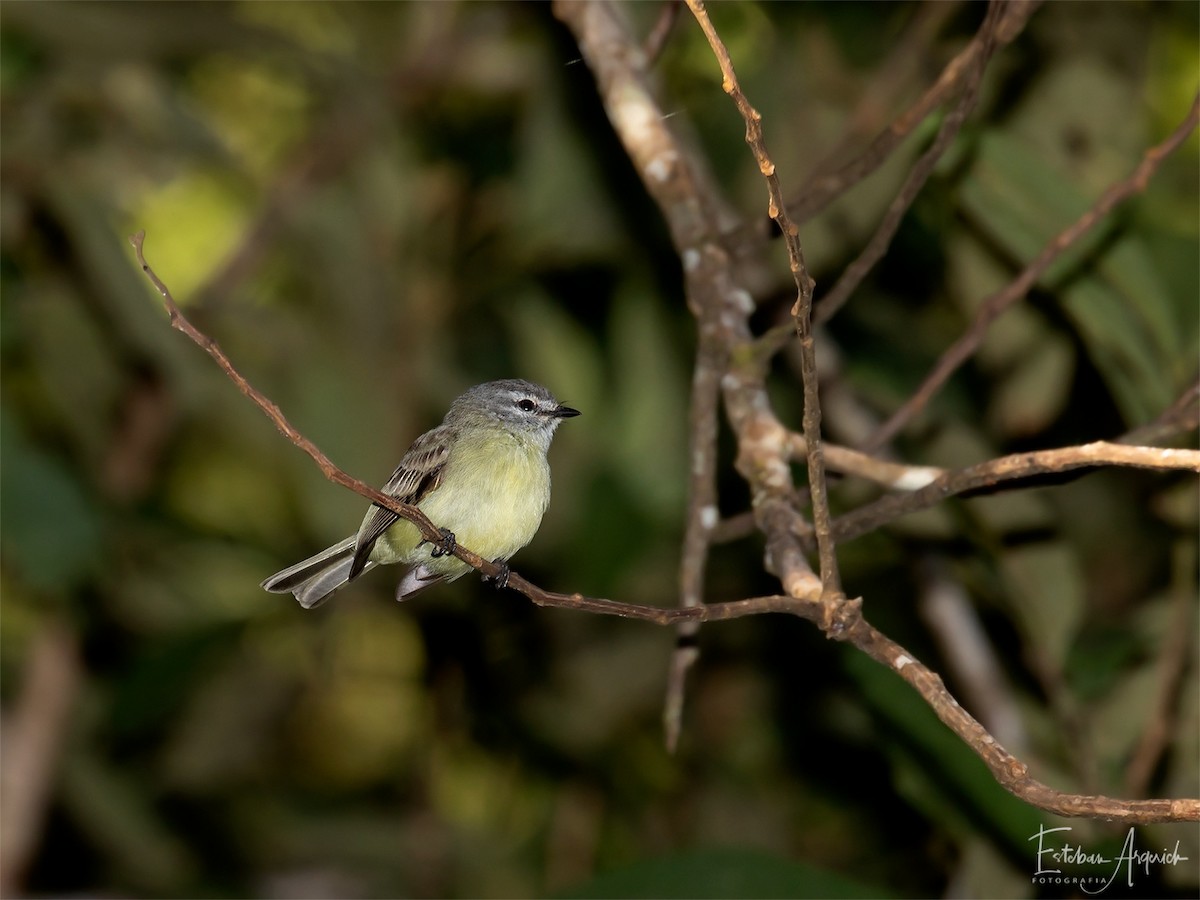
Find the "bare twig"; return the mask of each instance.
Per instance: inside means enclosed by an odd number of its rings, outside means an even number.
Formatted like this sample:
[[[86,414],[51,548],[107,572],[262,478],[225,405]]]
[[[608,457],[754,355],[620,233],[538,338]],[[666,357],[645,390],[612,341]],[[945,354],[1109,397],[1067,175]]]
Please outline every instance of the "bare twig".
[[[842,603],[845,609],[840,625],[830,636],[848,642],[890,668],[917,690],[943,722],[978,754],[1000,784],[1016,796],[1036,807],[1065,816],[1082,816],[1129,824],[1157,821],[1200,821],[1200,799],[1148,800],[1116,800],[1110,797],[1066,794],[1052,789],[1029,775],[1027,767],[1009,752],[954,700],[938,675],[916,660],[901,647],[870,626],[861,615],[859,600]]]
[[[746,124],[745,137],[767,185],[769,214],[779,227],[787,248],[790,269],[796,286],[797,298],[792,310],[800,340],[804,394],[803,423],[814,529],[818,546],[823,592],[831,597],[841,594],[841,586],[831,529],[823,455],[820,436],[821,411],[819,402],[818,379],[812,331],[812,294],[814,283],[807,270],[799,237],[799,229],[787,213],[778,175],[766,148],[761,125],[761,116],[742,91],[727,49],[709,19],[702,0],[687,0],[689,7],[704,33],[721,69],[723,90],[732,98]]]
[[[826,445],[831,469],[864,478],[905,493],[890,494],[834,519],[832,524],[835,540],[842,542],[867,534],[898,518],[936,505],[949,497],[1002,484],[1086,467],[1117,466],[1161,470],[1200,471],[1200,451],[1152,447],[1135,447],[1109,442],[1095,443],[1031,452],[996,458],[959,471],[889,462],[835,445]],[[753,532],[755,524],[752,513],[741,513],[721,520],[710,534],[713,545],[744,538]],[[801,444],[802,436],[792,434],[792,445]]]
[[[1190,135],[1200,119],[1200,95],[1196,96],[1187,116],[1166,140],[1147,150],[1131,176],[1113,185],[1076,221],[1052,239],[1016,279],[984,301],[968,328],[944,353],[918,388],[873,435],[863,449],[870,452],[886,444],[917,414],[921,411],[949,378],[981,345],[992,322],[1010,307],[1025,296],[1051,264],[1123,202],[1143,192],[1160,166]]]
[[[921,584],[918,611],[932,634],[953,678],[961,687],[961,694],[991,734],[1006,745],[1020,751],[1026,748],[1028,740],[1020,709],[1013,695],[1011,684],[963,586],[950,577],[939,560],[926,556],[921,559],[919,569]]]
[[[663,0],[658,18],[644,42],[643,50],[645,57],[645,65],[648,69],[654,66],[666,45],[677,20],[681,6],[680,0]]]
[[[1200,451],[1152,447],[1137,447],[1102,441],[1088,444],[1030,452],[1000,457],[959,470],[950,470],[888,462],[834,445],[827,445],[831,468],[885,485],[903,493],[889,494],[835,518],[832,523],[834,537],[839,543],[857,538],[899,518],[934,506],[950,497],[1011,482],[1088,467],[1115,466],[1151,469],[1163,471],[1179,470],[1200,472]],[[755,523],[752,513],[744,513],[721,520],[712,531],[711,540],[715,545],[742,538],[753,532]],[[803,441],[800,435],[790,435],[793,445]]]
[[[1177,704],[1187,670],[1192,640],[1195,634],[1194,612],[1195,594],[1193,577],[1196,567],[1195,550],[1177,548],[1174,554],[1173,605],[1170,627],[1160,657],[1157,695],[1149,711],[1143,732],[1134,749],[1127,767],[1123,786],[1126,793],[1134,797],[1144,795],[1150,785],[1155,769],[1168,746],[1178,717]]]
[[[310,441],[291,425],[277,405],[254,388],[237,370],[215,341],[195,328],[183,314],[166,285],[157,276],[145,260],[143,253],[144,231],[139,231],[128,239],[135,250],[138,262],[144,273],[162,297],[168,312],[171,326],[182,332],[208,353],[236,386],[264,412],[280,432],[314,461],[329,480],[348,488],[412,522],[426,540],[437,542],[440,538],[440,531],[416,507],[400,503],[366,484],[350,477],[341,470]],[[499,567],[476,566],[473,560],[482,559],[468,550],[463,553],[454,552],[460,559],[490,575],[499,574]]]
[[[946,474],[947,470],[939,467],[915,465],[891,461],[836,444],[824,443],[824,449],[827,468],[843,474],[855,476],[896,490],[911,491],[920,489]],[[787,450],[792,459],[802,458],[805,453],[803,435],[792,433],[788,438]]]
[[[870,532],[899,517],[933,506],[951,496],[995,486],[1008,481],[1096,466],[1122,466],[1162,470],[1180,470],[1200,472],[1200,451],[1168,448],[1141,447],[1098,441],[1089,444],[1024,453],[1001,457],[956,471],[948,472],[925,487],[909,493],[888,495],[838,517],[833,524],[835,535],[839,541],[846,541]]]
[[[788,213],[798,222],[808,221],[825,209],[832,202],[879,169],[919,124],[959,88],[976,69],[983,48],[984,24],[981,29],[962,51],[946,66],[934,84],[910,107],[881,132],[861,154],[834,172],[822,174],[821,165],[788,202]],[[1040,0],[1019,0],[1007,3],[1000,28],[991,35],[1003,45],[1010,43],[1020,32],[1032,14],[1040,4]],[[758,240],[766,235],[759,233]]]
[[[818,623],[831,638],[848,641],[898,673],[921,693],[942,720],[974,749],[1008,790],[1033,804],[1062,815],[1102,817],[1129,823],[1200,820],[1200,800],[1130,800],[1062,794],[1029,777],[1025,766],[1000,746],[951,696],[937,676],[865,622],[861,614],[861,601],[830,597],[827,590],[812,579],[805,584],[792,574],[782,576],[790,596],[768,596],[724,603],[684,607],[658,608],[545,591],[513,572],[507,583],[540,606],[557,607],[671,625],[685,621],[710,622],[768,613],[791,613]],[[330,481],[341,485],[413,522],[427,539],[437,540],[441,533],[418,508],[401,503],[340,471],[318,448],[291,426],[277,406],[249,384],[212,339],[195,328],[183,315],[166,286],[146,263],[142,251],[144,235],[141,231],[130,238],[144,273],[162,296],[173,325],[206,351],[246,397],[256,404],[290,441],[310,456]],[[498,575],[501,568],[464,547],[454,547],[455,556],[488,576]],[[794,574],[793,562],[786,562],[781,568]],[[778,527],[773,521],[766,522],[772,532]],[[1140,448],[1120,448],[1131,452]]]
[[[56,769],[80,683],[82,666],[76,635],[62,623],[51,623],[33,639],[13,710],[6,715],[3,732],[4,750],[0,767],[0,789],[4,801],[0,809],[0,828],[5,838],[0,844],[0,897],[18,896],[27,870],[37,846],[56,777]]]
[[[857,145],[886,124],[890,125],[872,141],[872,149],[877,149],[877,159],[887,159],[887,150],[899,144],[911,131],[914,124],[923,119],[948,93],[937,90],[943,81],[942,77],[900,121],[887,123],[887,118],[908,88],[910,82],[928,62],[933,54],[933,43],[946,22],[961,10],[961,0],[925,0],[919,6],[905,30],[890,49],[887,57],[875,68],[870,81],[849,117],[841,134],[807,176],[804,185],[788,202],[789,213],[799,222],[809,218],[807,202],[811,197],[830,195],[813,190],[813,186],[846,166],[846,161]],[[890,147],[879,153],[875,143],[888,139]],[[967,44],[967,50],[977,47],[978,37]],[[850,164],[860,163],[860,159],[851,158]]]
[[[716,442],[719,418],[718,399],[729,348],[750,333],[746,321],[754,305],[728,274],[731,262],[720,243],[720,211],[724,205],[702,159],[675,137],[647,82],[645,53],[631,40],[617,6],[596,2],[558,2],[554,12],[574,31],[582,54],[594,74],[609,118],[649,193],[661,209],[684,267],[688,304],[698,322],[699,346],[694,367],[689,428],[689,491],[684,541],[680,567],[680,605],[691,608],[704,603],[704,577],[711,531],[719,517],[716,502]],[[680,629],[680,643],[670,665],[664,709],[664,729],[667,746],[672,749],[678,741],[687,671],[696,659],[695,624],[690,618]]]
[[[1200,427],[1200,381],[1186,388],[1173,404],[1151,422],[1129,431],[1118,440],[1122,443],[1135,444],[1156,444],[1165,442],[1182,434]]]
[[[1003,18],[1004,0],[991,0],[979,35],[980,49],[967,73],[959,100],[943,121],[933,142],[912,168],[873,236],[854,261],[847,267],[833,287],[821,300],[816,315],[817,324],[827,322],[848,300],[874,266],[885,254],[906,213],[922,189],[937,163],[949,148],[976,104],[984,70],[996,47],[995,35]]]

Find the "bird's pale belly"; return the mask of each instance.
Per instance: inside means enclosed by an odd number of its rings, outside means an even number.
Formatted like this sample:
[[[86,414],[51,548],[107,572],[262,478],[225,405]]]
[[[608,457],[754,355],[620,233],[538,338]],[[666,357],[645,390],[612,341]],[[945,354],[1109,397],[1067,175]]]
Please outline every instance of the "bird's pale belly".
[[[506,436],[496,437],[486,451],[455,454],[447,462],[441,485],[417,505],[436,525],[453,532],[459,544],[490,560],[507,559],[531,541],[539,526],[549,501],[550,475],[544,452],[536,446],[526,447]],[[451,555],[431,557],[432,545],[424,544],[415,526],[405,520],[399,520],[380,537],[371,555],[373,562],[420,564],[431,573],[457,577],[470,570],[469,566]],[[486,457],[486,463],[473,462]]]

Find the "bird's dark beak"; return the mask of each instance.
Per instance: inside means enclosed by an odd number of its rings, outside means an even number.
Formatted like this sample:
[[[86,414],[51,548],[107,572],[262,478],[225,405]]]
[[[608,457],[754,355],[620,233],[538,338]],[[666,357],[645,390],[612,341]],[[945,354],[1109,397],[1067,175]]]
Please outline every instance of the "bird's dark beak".
[[[560,418],[566,418],[578,416],[581,414],[579,410],[569,407],[561,405],[551,412],[553,416]]]

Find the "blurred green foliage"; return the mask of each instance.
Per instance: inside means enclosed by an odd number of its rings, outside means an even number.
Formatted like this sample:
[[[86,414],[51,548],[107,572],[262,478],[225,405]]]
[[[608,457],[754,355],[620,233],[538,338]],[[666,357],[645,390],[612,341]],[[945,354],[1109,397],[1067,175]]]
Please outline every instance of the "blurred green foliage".
[[[469,579],[396,607],[389,573],[376,571],[315,614],[257,588],[263,576],[350,533],[364,503],[324,481],[196,347],[170,329],[124,238],[144,227],[148,259],[198,325],[343,469],[380,483],[408,444],[469,384],[512,375],[541,381],[585,414],[563,429],[551,453],[556,496],[539,535],[514,566],[546,588],[672,605],[686,493],[688,388],[694,333],[666,232],[609,127],[577,48],[546,5],[495,3],[6,3],[0,35],[0,290],[3,607],[0,665],[6,711],[19,703],[38,634],[62,624],[78,637],[83,668],[43,821],[5,825],[41,829],[20,889],[29,895],[238,896],[847,896],[1034,893],[1028,835],[1053,819],[1014,800],[896,677],[801,622],[758,619],[705,628],[679,756],[661,749],[660,708],[673,634],[649,626],[542,610]],[[1121,794],[1123,771],[1155,713],[1165,647],[1195,599],[1197,505],[1193,481],[1126,469],[1004,496],[955,501],[843,547],[844,580],[877,625],[939,669],[942,654],[917,611],[921,564],[937,556],[969,593],[1005,668],[1035,775],[1061,789]],[[1047,4],[990,68],[980,109],[906,220],[887,258],[820,339],[840,357],[838,380],[877,416],[904,399],[977,306],[1178,123],[1196,87],[1196,4]],[[911,462],[963,466],[1004,452],[1110,438],[1153,419],[1197,376],[1197,142],[1194,135],[1140,197],[1058,263],[897,445]],[[920,7],[843,3],[715,5],[713,9],[785,183],[793,187],[835,145]],[[666,109],[688,120],[720,180],[747,219],[763,215],[766,195],[706,44],[684,11],[658,65]],[[929,122],[872,178],[840,199],[801,233],[821,293],[862,246],[935,123]],[[1199,722],[1194,635],[1167,745],[1148,786],[1153,795],[1195,795]],[[916,97],[978,25],[980,8],[961,5],[911,63],[874,129]],[[776,590],[752,538],[714,551],[709,598],[724,601]],[[785,354],[771,385],[783,419],[799,424],[799,375]],[[1158,869],[1138,889],[1194,896],[1195,868]],[[783,248],[775,248],[778,292],[764,298],[756,325],[783,321],[789,304]],[[726,515],[747,505],[726,445],[721,490]],[[1195,830],[1162,827],[1144,838],[1200,856]],[[844,510],[872,493],[850,478],[835,485],[834,506]],[[644,3],[625,10],[644,35],[659,9]],[[1111,840],[1102,824],[1075,822],[1077,840]],[[826,412],[831,438],[851,442],[848,423]]]

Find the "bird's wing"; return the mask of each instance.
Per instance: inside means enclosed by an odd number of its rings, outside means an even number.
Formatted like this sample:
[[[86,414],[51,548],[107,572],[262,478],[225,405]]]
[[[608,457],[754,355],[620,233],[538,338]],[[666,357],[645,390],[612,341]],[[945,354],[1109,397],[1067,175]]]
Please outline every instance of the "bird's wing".
[[[381,491],[403,502],[414,505],[440,486],[443,472],[455,434],[453,426],[441,425],[427,432],[414,441]],[[364,569],[376,540],[399,518],[394,512],[374,505],[363,521],[355,540],[354,555],[349,577],[353,579]]]

